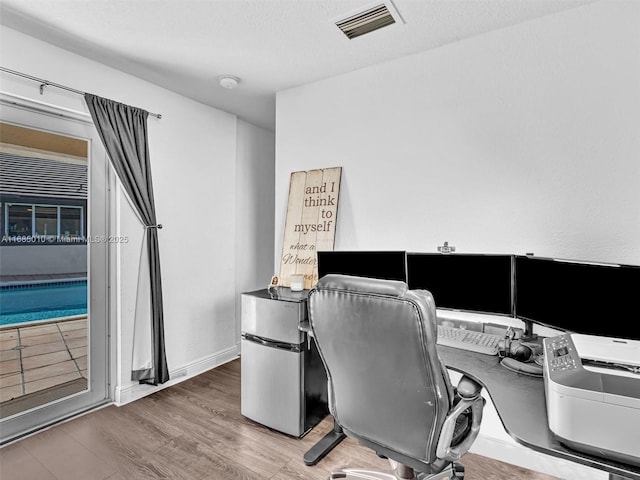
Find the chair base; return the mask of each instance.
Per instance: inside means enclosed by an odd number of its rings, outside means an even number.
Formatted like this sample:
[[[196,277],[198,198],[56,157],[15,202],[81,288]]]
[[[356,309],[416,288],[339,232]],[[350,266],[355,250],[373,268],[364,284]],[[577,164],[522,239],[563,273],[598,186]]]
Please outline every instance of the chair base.
[[[413,476],[407,476],[407,471],[412,472],[412,470],[405,467],[392,460],[389,460],[391,468],[390,470],[357,469],[347,468],[335,471],[330,474],[327,480],[351,479],[366,480],[464,480],[464,467],[460,464],[452,464],[448,466],[441,472],[432,474],[420,473],[414,473]]]

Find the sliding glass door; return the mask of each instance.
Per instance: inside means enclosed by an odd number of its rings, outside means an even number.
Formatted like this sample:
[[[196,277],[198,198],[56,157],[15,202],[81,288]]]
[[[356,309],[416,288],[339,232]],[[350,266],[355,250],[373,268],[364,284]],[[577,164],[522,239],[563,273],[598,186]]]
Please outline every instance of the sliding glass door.
[[[108,184],[109,172],[104,151],[89,116],[2,94],[0,121],[0,394],[0,442],[5,442],[67,417],[109,401],[108,294]]]

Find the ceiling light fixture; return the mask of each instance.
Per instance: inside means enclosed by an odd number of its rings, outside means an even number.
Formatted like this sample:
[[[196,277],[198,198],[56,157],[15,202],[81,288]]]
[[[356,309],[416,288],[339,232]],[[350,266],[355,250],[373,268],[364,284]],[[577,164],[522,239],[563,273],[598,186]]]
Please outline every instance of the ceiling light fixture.
[[[238,77],[230,75],[223,75],[218,78],[220,86],[227,89],[233,89],[237,87],[240,81]]]

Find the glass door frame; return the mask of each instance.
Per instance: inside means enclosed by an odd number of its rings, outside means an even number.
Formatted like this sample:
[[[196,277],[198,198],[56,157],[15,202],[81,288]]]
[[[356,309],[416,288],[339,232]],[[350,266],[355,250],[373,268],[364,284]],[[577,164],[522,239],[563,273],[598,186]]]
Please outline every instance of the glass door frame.
[[[16,414],[0,420],[0,445],[9,442],[60,421],[111,402],[113,397],[111,376],[115,370],[111,364],[112,354],[110,350],[110,320],[112,300],[109,293],[112,274],[110,252],[111,246],[105,241],[93,242],[87,240],[87,267],[88,299],[87,328],[88,382],[86,390]],[[88,177],[87,222],[84,233],[89,238],[109,239],[110,209],[112,201],[110,190],[113,179],[105,152],[89,114],[59,107],[6,93],[0,92],[1,121],[29,128],[82,139],[88,141]]]

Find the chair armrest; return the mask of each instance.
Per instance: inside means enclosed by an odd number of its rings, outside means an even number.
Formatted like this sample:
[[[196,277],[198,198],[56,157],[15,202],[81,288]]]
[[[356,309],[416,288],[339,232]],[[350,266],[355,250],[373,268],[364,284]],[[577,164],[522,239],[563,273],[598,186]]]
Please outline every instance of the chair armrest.
[[[456,389],[457,393],[461,398],[466,399],[473,399],[477,397],[480,393],[482,386],[477,382],[466,376],[463,376],[460,380],[458,384]]]
[[[458,461],[463,454],[467,452],[476,438],[479,432],[484,404],[484,400],[480,394],[481,386],[473,380],[463,375],[458,385],[458,391],[460,399],[446,417],[441,430],[436,450],[436,456],[441,459],[451,462]],[[455,446],[451,445],[455,429],[457,418],[465,411],[471,407],[471,425],[469,433],[460,443]]]

